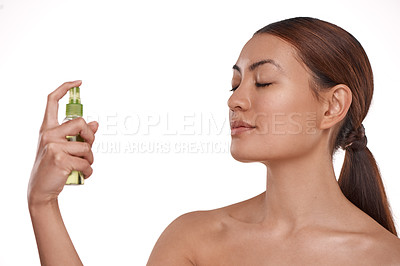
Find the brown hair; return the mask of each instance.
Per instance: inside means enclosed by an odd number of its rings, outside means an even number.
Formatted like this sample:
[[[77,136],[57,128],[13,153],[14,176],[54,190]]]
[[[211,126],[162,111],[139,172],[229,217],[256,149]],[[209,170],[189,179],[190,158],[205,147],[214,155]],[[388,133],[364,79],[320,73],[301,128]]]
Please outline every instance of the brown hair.
[[[379,169],[372,153],[366,146],[367,142],[362,122],[369,110],[373,94],[373,75],[369,60],[363,48],[356,38],[340,27],[331,23],[314,18],[306,17],[297,17],[272,23],[258,30],[254,35],[267,33],[280,38],[291,44],[297,51],[297,55],[311,73],[310,87],[316,99],[321,100],[318,91],[328,89],[338,84],[345,84],[352,90],[352,103],[345,117],[337,126],[334,137],[331,141],[331,148],[330,153],[332,157],[339,147],[346,150],[344,161],[338,182],[343,194],[355,205],[392,233],[397,236],[395,227]]]

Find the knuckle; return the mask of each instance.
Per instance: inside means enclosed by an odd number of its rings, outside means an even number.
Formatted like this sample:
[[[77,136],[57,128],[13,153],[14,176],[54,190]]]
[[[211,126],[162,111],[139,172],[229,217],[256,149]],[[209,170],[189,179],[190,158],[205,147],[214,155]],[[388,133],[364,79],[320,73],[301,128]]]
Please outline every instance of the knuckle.
[[[52,93],[49,93],[47,97],[47,100],[48,102],[53,100],[54,96],[54,95],[53,91]]]
[[[79,117],[74,120],[78,120],[76,121],[81,125],[87,124],[86,123],[83,117]]]
[[[84,118],[82,117],[78,117],[78,118],[71,120],[74,121],[75,121],[80,129],[84,134],[87,134],[87,130],[88,126]]]
[[[56,144],[54,143],[50,143],[52,142],[48,143],[45,145],[45,150],[49,153],[54,153],[56,150]]]
[[[87,178],[92,175],[93,171],[92,167],[88,166],[85,171],[85,178]]]
[[[54,156],[54,163],[58,166],[62,165],[65,160],[65,155],[63,153],[59,152],[57,153],[55,153]]]
[[[46,155],[49,156],[50,159],[57,161],[62,158],[59,157],[62,155],[62,151],[61,153],[57,143],[50,142],[44,146],[44,150],[43,150]]]
[[[41,136],[41,140],[44,145],[48,144],[50,142],[50,138],[49,133],[48,131],[42,131]]]
[[[62,176],[70,176],[68,175],[72,172],[67,168],[62,168],[61,170]]]
[[[89,152],[91,149],[91,147],[89,143],[85,142],[81,143],[85,146],[83,146],[84,148],[84,152]]]

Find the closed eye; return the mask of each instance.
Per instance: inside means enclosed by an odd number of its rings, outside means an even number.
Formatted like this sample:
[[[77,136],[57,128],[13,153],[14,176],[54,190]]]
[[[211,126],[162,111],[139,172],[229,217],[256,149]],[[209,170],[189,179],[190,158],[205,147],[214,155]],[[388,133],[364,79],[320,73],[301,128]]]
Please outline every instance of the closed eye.
[[[272,84],[273,83],[256,83],[256,85],[255,83],[256,87],[266,87]],[[240,86],[235,86],[237,87],[232,88],[230,91],[234,91]]]
[[[255,87],[265,87],[270,85],[273,83],[263,83],[261,84],[259,83],[254,84],[257,86]]]

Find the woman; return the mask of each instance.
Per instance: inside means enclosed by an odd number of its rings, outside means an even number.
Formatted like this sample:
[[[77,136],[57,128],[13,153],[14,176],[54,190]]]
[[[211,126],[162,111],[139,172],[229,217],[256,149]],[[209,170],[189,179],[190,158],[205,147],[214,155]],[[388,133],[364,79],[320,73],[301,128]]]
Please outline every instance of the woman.
[[[368,111],[373,93],[373,77],[368,58],[359,42],[349,33],[337,26],[314,18],[299,17],[274,23],[259,30],[246,44],[233,68],[232,95],[228,101],[232,135],[231,154],[237,160],[243,162],[261,162],[267,166],[267,191],[248,200],[215,210],[191,212],[180,216],[167,227],[155,245],[147,265],[379,265],[400,265],[400,245],[378,168],[373,155],[366,146],[367,140],[362,122]],[[82,118],[58,126],[57,119],[57,103],[70,87],[81,85],[79,81],[64,84],[49,95],[46,112],[41,130],[37,156],[28,188],[28,201],[41,261],[44,265],[81,264],[61,218],[56,198],[62,190],[69,172],[74,169],[83,171],[87,179],[90,175],[93,158],[90,148],[98,126],[96,122],[86,123]],[[339,147],[346,150],[345,161],[337,183],[331,159]],[[79,133],[87,140],[87,144],[65,142],[65,136]]]

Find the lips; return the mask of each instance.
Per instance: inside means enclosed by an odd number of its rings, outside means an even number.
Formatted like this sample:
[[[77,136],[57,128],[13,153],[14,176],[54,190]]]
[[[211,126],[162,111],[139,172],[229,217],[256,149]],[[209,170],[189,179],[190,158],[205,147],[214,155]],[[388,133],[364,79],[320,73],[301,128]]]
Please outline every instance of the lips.
[[[240,133],[254,129],[256,127],[244,121],[240,120],[235,120],[230,123],[231,129],[231,135],[236,135]]]

